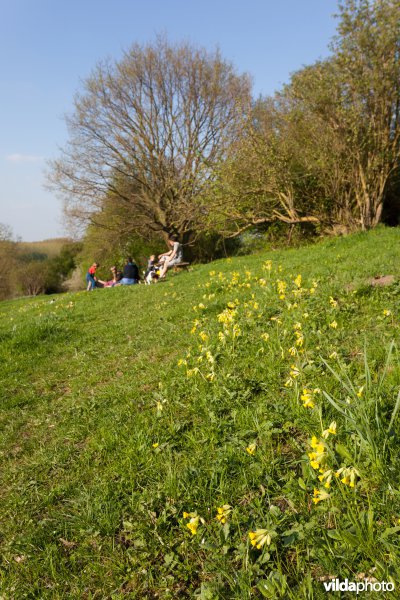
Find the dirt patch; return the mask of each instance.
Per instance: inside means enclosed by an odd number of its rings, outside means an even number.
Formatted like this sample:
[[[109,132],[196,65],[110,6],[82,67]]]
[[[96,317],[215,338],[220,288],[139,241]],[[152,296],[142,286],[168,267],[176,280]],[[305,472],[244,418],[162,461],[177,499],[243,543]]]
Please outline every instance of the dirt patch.
[[[380,286],[386,286],[391,285],[395,282],[395,277],[392,275],[378,275],[380,276],[376,276],[368,281],[369,284],[375,287]]]

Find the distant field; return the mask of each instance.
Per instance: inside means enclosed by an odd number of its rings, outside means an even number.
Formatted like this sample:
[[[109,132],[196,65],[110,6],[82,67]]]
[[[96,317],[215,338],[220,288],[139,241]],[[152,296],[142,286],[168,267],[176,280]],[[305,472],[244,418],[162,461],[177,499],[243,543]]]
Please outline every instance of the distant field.
[[[400,394],[399,340],[400,336],[400,230],[383,228],[369,233],[325,240],[313,246],[225,260],[194,267],[191,272],[169,276],[165,283],[8,301],[0,303],[1,454],[0,495],[1,535],[0,599],[193,599],[207,600],[261,598],[298,600],[327,598],[324,584],[334,577],[356,582],[389,583],[396,591],[362,593],[361,598],[398,598],[400,593]],[[391,286],[370,285],[371,277],[393,275]]]
[[[38,252],[46,254],[50,258],[58,255],[62,247],[71,240],[68,238],[56,238],[52,239],[34,242],[19,242],[18,244],[24,251],[28,253],[33,252]]]

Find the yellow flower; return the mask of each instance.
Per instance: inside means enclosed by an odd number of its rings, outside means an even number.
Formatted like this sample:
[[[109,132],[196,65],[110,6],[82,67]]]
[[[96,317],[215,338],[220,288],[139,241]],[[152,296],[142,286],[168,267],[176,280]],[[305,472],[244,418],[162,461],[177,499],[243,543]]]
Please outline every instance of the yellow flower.
[[[336,435],[336,431],[337,425],[335,421],[333,422],[331,422],[331,423],[327,429],[323,431],[322,436],[325,440],[326,439],[328,438],[330,434],[335,435]]]
[[[217,513],[216,517],[218,521],[219,520],[221,524],[225,524],[229,515],[232,511],[232,507],[231,506],[227,504],[217,508]]]
[[[336,321],[335,320],[329,324],[330,327],[334,329],[336,329],[338,325]]]
[[[331,482],[333,474],[332,470],[327,470],[318,477],[318,478],[320,481],[321,482],[325,482],[324,485],[325,488],[329,489],[330,487]]]
[[[178,366],[186,365],[187,363],[188,362],[184,359],[179,359],[177,363]]]
[[[294,330],[301,330],[302,328],[302,324],[300,322],[296,322],[293,327]]]
[[[196,514],[198,513],[196,512],[183,512],[183,518],[186,519],[190,519],[186,526],[191,532],[193,536],[197,534],[197,530],[200,522],[204,525],[204,520]]]
[[[187,523],[187,528],[191,531],[192,535],[196,535],[199,524],[199,517],[194,517],[190,519],[189,523]]]
[[[392,316],[390,315],[392,314],[390,310],[386,309],[383,310],[383,315],[386,317]]]
[[[290,376],[294,378],[298,377],[300,375],[300,371],[295,365],[291,365],[291,367]]]
[[[332,307],[336,308],[338,304],[336,300],[331,296],[330,295],[329,301]]]
[[[303,402],[303,406],[306,408],[314,408],[315,404],[313,400],[312,391],[305,388],[303,389],[303,393],[301,396],[301,401]]]
[[[313,451],[307,454],[310,460],[310,464],[313,469],[318,470],[322,468],[326,461],[327,457],[327,453],[325,444],[317,439],[316,436],[313,436],[310,444]]]
[[[303,346],[304,338],[301,332],[296,331],[295,334],[297,338],[295,342],[295,345],[299,347],[301,347]]]
[[[271,271],[272,267],[272,261],[270,260],[266,260],[263,265],[263,269],[267,271]]]
[[[295,356],[297,352],[296,348],[293,346],[291,347],[290,347],[288,351],[291,356]]]
[[[299,288],[301,287],[302,281],[302,276],[303,275],[299,274],[294,281],[295,285]]]
[[[186,370],[186,374],[187,378],[190,378],[194,376],[199,373],[199,368],[195,367],[195,368]]]
[[[153,443],[152,446],[155,450],[159,445],[159,443],[157,442],[155,443]]]
[[[200,339],[204,342],[206,342],[209,338],[209,337],[206,332],[202,331],[199,334]]]
[[[257,529],[257,530],[249,532],[249,536],[250,540],[252,546],[256,547],[257,549],[261,549],[264,544],[268,546],[271,544],[272,538],[276,536],[276,532],[272,530],[270,531],[266,529]]]
[[[285,291],[287,286],[286,282],[282,281],[283,280],[278,280],[277,283],[277,290],[280,295],[279,297],[282,299],[283,298],[284,298]]]
[[[324,490],[319,490],[315,488],[314,491],[313,496],[313,501],[316,505],[317,504],[321,501],[325,500],[325,499],[329,498],[329,493]]]
[[[256,443],[251,443],[247,448],[246,446],[246,450],[250,456],[254,455],[256,450]]]
[[[236,324],[234,324],[232,330],[232,337],[235,338],[240,336],[241,335],[241,331],[240,327]]]
[[[329,356],[330,359],[334,359],[338,358],[338,354],[335,350],[334,352],[332,352]]]
[[[361,388],[360,386],[356,395],[360,398],[361,398],[363,394],[364,386],[361,386]]]
[[[261,333],[261,337],[264,341],[268,341],[269,337],[270,337],[268,333],[263,333],[262,335]]]
[[[356,479],[358,477],[360,477],[359,472],[353,467],[342,467],[335,473],[336,477],[342,477],[341,481],[343,484],[353,488],[355,487]]]

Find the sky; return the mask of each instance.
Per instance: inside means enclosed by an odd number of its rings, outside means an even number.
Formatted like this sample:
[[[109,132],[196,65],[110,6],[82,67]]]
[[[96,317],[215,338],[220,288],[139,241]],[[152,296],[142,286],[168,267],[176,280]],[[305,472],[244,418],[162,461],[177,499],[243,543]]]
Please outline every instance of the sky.
[[[255,95],[271,95],[290,79],[290,73],[329,55],[329,44],[336,31],[337,0],[74,0],[0,0],[0,222],[12,227],[14,235],[26,241],[35,241],[68,235],[59,198],[45,188],[47,161],[58,157],[68,138],[64,117],[73,111],[73,98],[98,62],[105,58],[120,59],[131,44],[152,42],[158,34],[164,34],[172,42],[183,40],[213,50],[218,47],[224,58],[233,62],[239,72],[249,72],[253,78]]]

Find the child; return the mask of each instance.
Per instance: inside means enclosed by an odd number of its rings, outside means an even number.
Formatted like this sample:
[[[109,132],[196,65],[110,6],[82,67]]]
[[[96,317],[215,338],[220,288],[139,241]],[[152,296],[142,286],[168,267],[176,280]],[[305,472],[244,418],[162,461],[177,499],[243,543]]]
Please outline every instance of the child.
[[[144,278],[146,279],[150,272],[155,271],[156,260],[154,259],[156,258],[154,254],[152,255],[150,255],[147,266],[147,268],[144,274]]]
[[[154,281],[155,282],[157,281],[159,276],[159,272],[157,268],[156,257],[155,255],[151,255],[148,262],[147,269],[144,274],[144,280],[146,284],[150,284]]]
[[[97,278],[95,277],[95,273],[98,267],[100,266],[99,263],[93,263],[89,269],[86,275],[87,287],[87,291],[93,291],[96,286]]]

